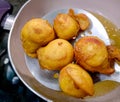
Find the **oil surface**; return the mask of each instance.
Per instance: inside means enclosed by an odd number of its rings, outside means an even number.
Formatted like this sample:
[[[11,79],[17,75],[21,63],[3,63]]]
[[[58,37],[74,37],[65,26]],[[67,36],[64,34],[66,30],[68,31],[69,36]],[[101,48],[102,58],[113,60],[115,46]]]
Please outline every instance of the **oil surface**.
[[[112,45],[114,45],[120,49],[120,29],[116,27],[118,26],[115,25],[109,20],[101,15],[100,15],[96,13],[91,13],[94,15],[99,19],[105,28],[107,32],[110,39]]]
[[[116,88],[120,85],[120,83],[115,81],[109,80],[105,80],[103,81],[102,81],[95,83],[94,88],[95,92],[93,96],[88,96],[84,98],[92,98],[104,95],[110,92]]]

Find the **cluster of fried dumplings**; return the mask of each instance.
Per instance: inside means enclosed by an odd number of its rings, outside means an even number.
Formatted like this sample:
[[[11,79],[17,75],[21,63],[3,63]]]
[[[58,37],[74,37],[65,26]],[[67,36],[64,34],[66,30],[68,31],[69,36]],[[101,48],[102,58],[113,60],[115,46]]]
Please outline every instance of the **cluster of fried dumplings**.
[[[31,58],[36,58],[37,56],[37,51],[40,47],[44,47],[46,45],[51,41],[57,38],[65,39],[66,40],[70,40],[76,37],[78,34],[80,30],[84,30],[88,28],[86,27],[89,27],[89,21],[88,17],[84,14],[80,13],[81,14],[74,14],[74,11],[71,9],[70,9],[68,14],[60,13],[58,14],[54,20],[54,22],[53,26],[48,22],[50,21],[40,18],[34,18],[26,22],[21,31],[21,39],[24,50],[28,56],[33,57]]]
[[[33,58],[37,58],[41,67],[41,68],[49,70],[58,70],[60,71],[59,76],[59,81],[60,87],[62,91],[69,95],[82,98],[86,96],[91,95],[90,96],[94,94],[94,86],[93,81],[91,77],[88,72],[88,71],[93,72],[97,72],[105,74],[111,74],[115,71],[113,67],[112,65],[111,67],[111,62],[116,59],[118,59],[113,56],[119,54],[119,51],[115,54],[113,46],[110,46],[107,48],[105,44],[102,40],[97,37],[93,36],[88,36],[81,38],[76,42],[74,46],[70,43],[70,39],[74,39],[78,36],[79,32],[79,31],[83,31],[87,29],[89,27],[90,23],[89,19],[86,15],[81,13],[80,14],[76,14],[75,15],[74,10],[70,9],[68,14],[60,13],[58,14],[54,20],[54,22],[53,26],[46,20],[45,20],[41,18],[36,18],[32,19],[26,23],[23,27],[21,31],[21,39],[22,45],[24,50],[27,55]],[[113,51],[109,50],[110,49],[112,49],[113,47]]]

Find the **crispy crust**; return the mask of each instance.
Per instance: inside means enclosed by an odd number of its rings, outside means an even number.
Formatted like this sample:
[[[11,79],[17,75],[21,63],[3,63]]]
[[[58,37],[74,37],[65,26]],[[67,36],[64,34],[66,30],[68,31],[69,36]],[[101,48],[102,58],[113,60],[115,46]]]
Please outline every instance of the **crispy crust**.
[[[89,36],[85,36],[87,37],[82,38],[79,40],[78,41],[75,45],[74,49],[76,62],[80,65],[82,66],[87,70],[93,72],[97,72],[106,74],[110,74],[114,72],[114,70],[115,69],[111,68],[110,63],[108,57],[108,53],[105,45],[104,42],[97,37]]]

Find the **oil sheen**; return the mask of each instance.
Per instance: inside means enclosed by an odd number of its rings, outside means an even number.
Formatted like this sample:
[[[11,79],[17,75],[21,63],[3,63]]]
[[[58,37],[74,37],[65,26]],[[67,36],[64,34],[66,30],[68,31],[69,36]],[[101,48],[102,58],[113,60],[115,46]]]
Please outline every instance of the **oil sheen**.
[[[96,13],[93,13],[93,15],[94,15],[98,18],[105,28],[107,32],[110,39],[112,45],[114,45],[120,49],[120,29],[108,19],[103,16]]]

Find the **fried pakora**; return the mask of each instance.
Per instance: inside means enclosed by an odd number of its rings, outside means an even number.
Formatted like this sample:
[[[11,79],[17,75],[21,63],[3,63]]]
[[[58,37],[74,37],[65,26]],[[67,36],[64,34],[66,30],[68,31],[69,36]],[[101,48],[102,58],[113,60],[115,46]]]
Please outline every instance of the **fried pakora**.
[[[38,48],[45,45],[49,42],[55,38],[55,34],[53,28],[48,21],[40,18],[35,18],[33,19],[32,19],[27,22],[26,22],[21,31],[21,39],[24,50],[28,56],[32,57],[34,57],[32,58],[37,57],[36,52]]]
[[[94,94],[94,90],[93,86],[94,87],[92,78],[91,77],[88,73],[87,71],[86,71],[78,65],[76,64],[68,64],[68,65],[61,69],[59,76],[59,80],[60,88],[61,88],[63,92],[67,93],[69,95],[76,97],[82,98],[86,96],[90,95],[90,96]]]
[[[73,51],[73,47],[67,40],[61,39],[56,39],[54,40],[49,43],[48,44],[47,46],[39,48],[38,52],[37,50],[38,60],[39,62],[41,67],[45,69],[52,70],[59,70],[66,65],[72,62],[73,60],[74,53]]]
[[[84,68],[89,71],[93,72],[97,72],[105,74],[110,74],[114,72],[115,71],[114,68],[113,69],[110,65],[109,58],[107,57],[109,57],[105,43],[102,40],[95,36],[85,36],[87,37],[80,38],[76,43],[74,49],[76,62]]]
[[[108,45],[107,48],[109,56],[109,59],[114,60],[116,60],[120,62],[120,49],[119,49],[116,47],[112,45]]]
[[[79,24],[75,21],[77,20],[75,20],[70,16],[67,14],[61,13],[59,14],[58,14],[54,20],[54,26],[53,24],[54,28],[54,29],[56,33],[56,34],[58,37],[66,40],[70,40],[74,38],[72,37],[76,37],[78,34],[79,28]]]
[[[86,17],[88,16],[82,13],[75,14],[74,10],[72,9],[70,9],[68,13],[68,15],[69,15],[79,23],[80,29],[81,30],[86,30],[90,25],[90,21],[88,17]]]

